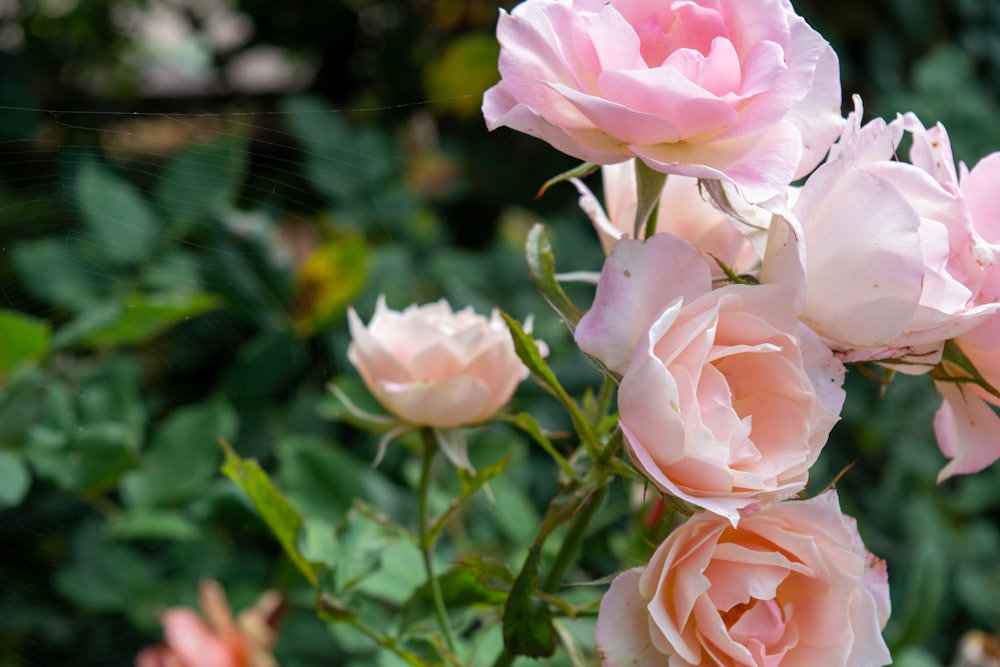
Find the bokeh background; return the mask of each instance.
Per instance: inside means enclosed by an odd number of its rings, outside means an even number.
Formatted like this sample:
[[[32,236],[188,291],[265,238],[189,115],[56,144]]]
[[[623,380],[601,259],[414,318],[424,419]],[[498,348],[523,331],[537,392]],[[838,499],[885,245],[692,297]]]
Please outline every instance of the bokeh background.
[[[239,491],[219,473],[221,435],[243,455],[256,457],[308,519],[347,527],[353,539],[343,556],[359,577],[355,600],[369,618],[404,637],[423,629],[418,615],[399,614],[421,580],[418,554],[355,505],[358,498],[403,523],[411,522],[416,465],[404,441],[373,471],[376,437],[340,423],[325,386],[332,381],[369,407],[346,357],[345,310],[352,302],[367,320],[379,292],[395,307],[442,298],[486,312],[496,304],[520,319],[535,313],[537,335],[551,346],[550,362],[571,392],[580,394],[600,380],[529,283],[521,249],[529,226],[547,222],[561,270],[597,270],[603,257],[568,184],[533,199],[539,184],[575,163],[542,143],[503,129],[487,134],[479,113],[482,91],[497,80],[495,26],[498,2],[486,0],[0,0],[0,666],[130,665],[138,649],[159,639],[156,613],[167,605],[194,604],[199,578],[222,580],[236,609],[249,605],[264,588],[278,587],[290,600],[277,651],[282,666],[396,665],[362,637],[317,620],[311,594]],[[851,466],[838,483],[845,510],[857,517],[867,545],[889,563],[894,611],[886,636],[900,666],[946,666],[966,630],[1000,631],[1000,468],[936,485],[943,459],[932,440],[931,419],[938,402],[925,379],[902,378],[886,388],[852,371],[844,417],[813,476],[816,490]],[[798,0],[794,6],[833,44],[841,59],[846,111],[853,93],[862,94],[868,117],[913,110],[928,124],[945,123],[958,158],[970,164],[1000,147],[1000,3],[996,0]],[[469,553],[491,554],[517,568],[556,484],[552,465],[512,428],[496,424],[470,434],[473,459],[480,465],[511,454],[509,472],[491,484],[497,504],[478,498],[442,543],[442,561]],[[642,562],[660,533],[619,483],[592,529],[573,577],[584,582]],[[514,401],[555,432],[568,425],[544,393],[526,383]],[[489,620],[481,597],[467,602],[467,630]],[[500,643],[496,629],[486,633],[479,664],[489,664]],[[439,502],[454,494],[458,480],[441,467]],[[589,628],[584,620],[572,628],[585,643]]]

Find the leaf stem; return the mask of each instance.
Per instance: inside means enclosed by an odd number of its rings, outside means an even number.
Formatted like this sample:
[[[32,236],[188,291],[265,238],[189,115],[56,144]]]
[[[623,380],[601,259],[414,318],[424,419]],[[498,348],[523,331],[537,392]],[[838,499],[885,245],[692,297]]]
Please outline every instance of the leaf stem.
[[[428,500],[433,462],[438,446],[436,439],[431,429],[425,427],[421,432],[423,447],[422,467],[417,496],[418,528],[418,539],[423,558],[428,584],[432,593],[435,612],[446,645],[451,652],[456,651],[440,585],[434,572],[433,554],[437,533],[429,532]]]

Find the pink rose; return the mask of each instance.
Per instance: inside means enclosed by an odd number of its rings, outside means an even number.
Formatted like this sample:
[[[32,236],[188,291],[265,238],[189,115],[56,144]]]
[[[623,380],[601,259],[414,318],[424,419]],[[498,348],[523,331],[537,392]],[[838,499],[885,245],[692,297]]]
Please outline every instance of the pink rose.
[[[702,192],[697,179],[684,176],[672,176],[667,179],[661,195],[657,218],[656,233],[670,233],[687,240],[708,256],[717,258],[738,273],[747,273],[759,264],[759,258],[746,234],[757,232],[755,228],[729,217],[714,206]],[[580,205],[594,224],[605,252],[609,253],[614,243],[623,237],[632,235],[637,205],[637,189],[633,160],[601,168],[606,211],[582,181],[572,179],[580,194]],[[770,215],[761,209],[745,204],[740,211],[745,220],[753,220],[759,226],[769,225]],[[716,262],[710,261],[714,276],[721,277],[723,272]]]
[[[912,113],[903,118],[914,137],[911,160],[934,177],[939,184],[963,203],[962,225],[952,233],[960,243],[953,243],[953,262],[963,282],[973,293],[972,302],[981,307],[991,307],[1000,301],[1000,207],[996,195],[996,184],[1000,178],[1000,153],[994,153],[980,160],[971,171],[962,163],[957,174],[947,132],[940,124],[926,130]],[[934,420],[935,433],[942,452],[952,460],[939,473],[939,481],[956,474],[968,474],[982,470],[1000,458],[1000,444],[997,439],[1000,423],[995,408],[1000,408],[1000,399],[984,388],[971,383],[936,382],[936,387],[945,400]],[[956,337],[955,344],[985,381],[995,388],[1000,387],[1000,314],[994,314],[974,328]],[[945,358],[943,371],[954,376],[964,377],[968,374]]]
[[[191,609],[181,607],[168,609],[161,616],[165,643],[142,650],[136,658],[136,667],[278,667],[271,653],[276,640],[275,626],[283,603],[280,595],[274,591],[266,592],[254,607],[244,611],[234,621],[223,589],[216,581],[207,580],[202,582],[199,595],[199,602],[205,614],[204,618]]]
[[[968,474],[978,472],[1000,459],[1000,419],[996,411],[1000,406],[1000,399],[983,388],[972,383],[936,382],[935,387],[941,394],[944,400],[934,419],[934,429],[939,448],[951,460],[939,473],[938,480],[942,481],[955,474]],[[975,367],[977,372],[994,388],[1000,387],[1000,340],[995,339],[985,348],[976,347],[970,342],[959,338],[956,342],[963,353]],[[960,377],[967,377],[963,371],[950,369],[947,361],[943,364],[944,369]]]
[[[888,124],[879,118],[862,127],[860,101],[856,99],[857,109],[850,115],[843,135],[830,151],[830,159],[808,178],[791,210],[782,212],[772,224],[760,276],[761,281],[795,288],[802,320],[851,361],[908,357],[933,365],[944,341],[975,327],[1000,308],[996,303],[977,303],[978,282],[973,252],[976,245],[968,224],[969,209],[957,187],[947,183],[947,170],[921,152],[921,139],[917,138],[914,164],[897,161],[896,151],[905,128],[915,126],[902,117]]]
[[[576,342],[583,351],[601,362],[607,369],[619,374],[624,373],[644,334],[662,311],[676,300],[686,301],[695,299],[711,289],[711,269],[703,256],[690,242],[670,234],[657,234],[645,240],[623,239],[614,244],[602,270],[593,305],[578,323],[574,336]]]
[[[614,246],[602,272],[593,305],[578,324],[574,337],[582,350],[622,377],[618,397],[620,423],[631,458],[649,480],[664,491],[737,522],[741,508],[795,494],[805,486],[809,472],[839,415],[845,396],[842,386],[845,368],[815,334],[797,321],[793,291],[775,286],[732,285],[711,291],[710,269],[692,244],[668,234],[658,234],[643,241],[621,240]]]
[[[411,424],[446,429],[485,422],[505,405],[527,372],[517,356],[509,330],[497,311],[488,319],[468,308],[455,313],[445,300],[421,306],[412,305],[401,312],[390,310],[380,295],[373,316],[367,328],[352,308],[348,313],[352,342],[348,349],[348,357],[358,370],[368,388],[385,409]]]
[[[790,181],[803,176],[818,164],[841,128],[839,62],[829,44],[800,18],[787,0],[525,0],[509,14],[501,10],[497,31],[501,47],[499,62],[501,81],[484,95],[483,112],[489,129],[505,126],[542,138],[563,152],[594,163],[611,164],[636,156],[654,170],[708,179],[722,179],[736,184],[748,200],[757,204],[779,193]]]
[[[881,634],[891,610],[885,563],[868,553],[858,534],[855,521],[841,513],[836,493],[831,491],[809,500],[782,502],[746,515],[737,528],[709,512],[698,514],[676,529],[659,547],[645,567],[628,570],[615,579],[601,604],[595,636],[604,667],[814,667],[880,667],[892,661]]]

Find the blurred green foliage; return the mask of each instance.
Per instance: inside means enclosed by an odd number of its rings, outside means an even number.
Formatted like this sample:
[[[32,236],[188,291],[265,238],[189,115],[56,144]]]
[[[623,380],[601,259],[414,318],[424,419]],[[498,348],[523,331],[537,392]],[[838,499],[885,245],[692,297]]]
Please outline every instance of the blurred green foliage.
[[[495,3],[487,0],[346,0],[328,3],[245,0],[232,4],[256,26],[249,42],[205,59],[218,71],[252,45],[271,44],[319,65],[307,90],[259,95],[220,87],[168,98],[144,93],[136,47],[107,2],[25,2],[0,21],[0,74],[0,298],[0,667],[71,664],[130,665],[138,649],[158,639],[157,613],[166,605],[193,605],[200,577],[220,578],[237,610],[274,585],[290,599],[277,651],[281,665],[397,665],[397,660],[350,626],[323,624],[301,570],[322,572],[333,603],[320,611],[329,618],[344,605],[418,655],[435,655],[418,637],[432,617],[412,541],[384,519],[412,526],[417,442],[406,438],[372,471],[376,437],[328,419],[337,409],[324,389],[331,380],[373,411],[346,359],[345,309],[353,303],[366,321],[379,292],[395,307],[442,298],[486,312],[496,304],[520,320],[535,312],[535,334],[552,348],[548,362],[575,397],[599,380],[528,280],[522,249],[527,230],[539,219],[548,223],[560,271],[597,269],[602,253],[568,185],[533,201],[537,186],[574,163],[540,142],[502,130],[488,136],[478,115],[479,95],[496,78]],[[813,476],[817,490],[852,463],[838,484],[845,510],[857,517],[867,545],[889,563],[895,613],[885,634],[902,666],[946,665],[960,633],[974,627],[1000,633],[1000,468],[935,485],[943,459],[934,445],[930,422],[937,400],[922,379],[899,379],[881,399],[875,383],[852,373],[845,415]],[[800,0],[796,6],[840,52],[846,93],[862,92],[869,115],[915,110],[926,124],[946,123],[958,157],[970,163],[1000,147],[1000,1]],[[473,664],[490,664],[502,643],[498,618],[483,618],[510,587],[555,487],[556,470],[545,453],[508,425],[497,424],[470,433],[470,456],[479,469],[509,457],[505,472],[489,482],[495,503],[478,493],[442,540],[439,572],[456,628],[465,633],[492,621]],[[635,509],[631,491],[618,483],[593,523],[572,580],[590,581],[643,561],[666,528]],[[219,469],[225,459],[217,438],[233,443],[226,470],[240,485],[264,483],[255,470],[264,470],[295,513],[260,513]],[[569,427],[565,416],[543,390],[526,383],[513,402],[554,433]],[[430,502],[439,511],[462,490],[455,472],[441,465]],[[559,631],[587,643],[593,620],[561,620]],[[583,586],[575,594],[583,604],[600,590]],[[265,522],[282,527],[283,551]],[[184,9],[199,30],[204,17]],[[569,295],[586,304],[586,287]],[[550,664],[570,664],[564,651]]]

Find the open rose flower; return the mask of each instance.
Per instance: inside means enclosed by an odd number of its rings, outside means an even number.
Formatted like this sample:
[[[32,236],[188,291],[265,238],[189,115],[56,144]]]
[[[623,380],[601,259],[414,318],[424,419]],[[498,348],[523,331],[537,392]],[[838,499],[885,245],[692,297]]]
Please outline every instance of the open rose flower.
[[[277,667],[271,651],[276,641],[276,624],[283,605],[282,597],[275,591],[269,591],[262,596],[255,606],[240,613],[237,619],[233,618],[224,591],[216,581],[206,580],[201,583],[199,601],[204,617],[192,609],[181,607],[167,609],[160,617],[164,632],[164,643],[143,650],[136,658],[136,667]]]
[[[831,150],[830,159],[808,178],[791,210],[777,216],[771,225],[760,280],[796,288],[801,318],[848,360],[859,361],[906,357],[933,366],[944,341],[970,330],[997,312],[1000,304],[977,300],[981,279],[975,258],[979,244],[970,230],[968,205],[939,162],[927,154],[918,138],[912,164],[896,160],[896,152],[905,129],[915,129],[913,121],[901,117],[890,123],[877,118],[862,127],[860,100],[856,100],[857,109],[849,117],[843,136]]]
[[[499,62],[501,81],[484,95],[483,112],[489,129],[505,126],[539,137],[565,153],[594,163],[613,164],[636,156],[655,171],[733,182],[747,199],[757,204],[781,192],[789,182],[806,174],[820,162],[841,127],[839,65],[835,52],[793,9],[788,0],[525,0],[509,14],[501,10],[497,31],[501,47]]]
[[[623,373],[618,395],[619,421],[632,460],[650,481],[665,492],[738,522],[740,509],[795,494],[805,486],[809,473],[838,418],[844,399],[844,367],[813,333],[797,321],[793,291],[775,286],[733,285],[708,291],[708,266],[683,261],[685,250],[696,253],[690,245],[666,235],[656,235],[644,241],[619,240],[604,266],[594,304],[577,327],[576,339],[581,348],[611,370]]]
[[[698,514],[676,529],[657,549],[645,567],[628,570],[616,578],[601,603],[594,639],[605,667],[804,667],[881,667],[892,662],[881,633],[891,612],[885,563],[871,555],[863,545],[853,519],[841,513],[835,491],[808,500],[782,502],[746,515],[737,528],[709,513]]]
[[[956,171],[947,131],[939,124],[927,129],[910,113],[903,118],[914,140],[910,159],[963,205],[963,214],[953,234],[959,242],[954,244],[952,262],[963,283],[972,293],[972,303],[982,307],[991,307],[1000,301],[1000,207],[996,195],[996,184],[1000,178],[1000,153],[993,153],[980,160],[971,171],[962,163]],[[994,410],[1000,407],[1000,399],[983,386],[968,382],[939,381],[935,385],[945,400],[935,418],[934,425],[939,446],[950,460],[938,477],[942,480],[952,475],[978,472],[1000,458],[1000,447],[996,435],[1000,430],[1000,418]],[[970,378],[970,370],[954,362],[969,363],[983,380],[994,389],[1000,387],[1000,314],[994,314],[977,326],[954,339],[954,349],[946,352],[940,371],[946,376]]]
[[[412,425],[448,429],[483,423],[493,416],[508,402],[519,383],[526,377],[527,371],[517,356],[509,330],[497,310],[487,319],[468,308],[454,313],[445,300],[420,306],[412,305],[401,312],[390,310],[380,295],[371,321],[365,326],[352,307],[348,313],[352,342],[348,349],[348,357],[357,369],[368,388],[385,409]]]
[[[713,205],[699,186],[697,179],[683,176],[672,176],[667,179],[660,198],[655,233],[670,233],[689,241],[705,254],[719,260],[739,274],[746,273],[755,268],[760,260],[747,234],[757,234],[769,224],[771,215],[762,209],[746,205],[740,208],[741,217],[754,223],[753,227],[728,216]],[[637,206],[637,191],[634,160],[601,167],[606,210],[580,179],[572,179],[580,194],[580,205],[594,225],[606,254],[615,242],[624,237],[632,235]],[[722,277],[723,271],[713,260],[713,276]],[[731,193],[732,199],[737,199],[736,193]]]

